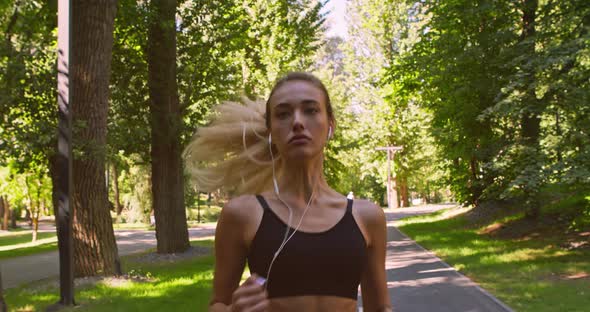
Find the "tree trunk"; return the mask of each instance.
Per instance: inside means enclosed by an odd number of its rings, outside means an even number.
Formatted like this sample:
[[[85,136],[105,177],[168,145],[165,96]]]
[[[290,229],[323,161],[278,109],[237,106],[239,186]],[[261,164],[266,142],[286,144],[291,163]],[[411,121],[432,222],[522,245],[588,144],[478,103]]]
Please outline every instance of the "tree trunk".
[[[8,230],[8,225],[9,217],[10,211],[9,213],[8,205],[5,204],[5,200],[3,196],[0,196],[0,214],[3,218],[2,226],[2,230]]]
[[[539,153],[540,149],[539,145],[540,127],[540,115],[542,110],[540,101],[536,97],[535,90],[532,86],[535,79],[535,68],[528,68],[526,89],[526,105],[521,118],[521,135],[523,142],[529,149],[525,149],[525,166],[535,166],[536,164],[528,162],[532,159]],[[534,37],[536,33],[535,23],[538,4],[538,0],[524,0],[523,5],[523,31],[520,39],[525,42],[525,52],[529,59],[534,58],[535,52],[535,42]],[[531,189],[526,186],[524,190],[526,212],[526,216],[530,218],[537,218],[540,213],[540,204],[538,200],[538,188]]]
[[[32,227],[32,219],[31,214],[30,201],[29,203],[29,207],[25,208],[25,215],[24,220],[28,222],[30,227]]]
[[[112,53],[114,20],[116,11],[117,0],[94,0],[92,1],[76,1],[72,3],[72,33],[71,69],[70,73],[73,126],[74,157],[73,162],[73,223],[74,271],[75,277],[116,274],[117,250],[109,208],[105,177],[105,159],[110,70]]]
[[[37,212],[33,214],[32,219],[32,242],[36,242],[38,237],[39,218],[39,211],[35,211]]]
[[[156,226],[157,249],[158,253],[173,253],[185,251],[189,246],[187,222],[184,204],[184,180],[181,155],[182,149],[180,140],[182,119],[179,103],[176,79],[176,31],[175,26],[176,0],[152,0],[151,5],[151,17],[148,35],[148,80],[150,100],[151,128],[151,144],[152,186],[153,204]]]
[[[120,197],[118,181],[118,172],[116,164],[113,164],[113,178],[112,176],[113,182],[113,186],[115,205],[115,210],[118,218],[120,216],[122,212],[122,208],[123,208],[120,201]]]
[[[5,201],[5,204],[8,210],[9,210],[10,222],[9,228],[17,229],[17,224],[16,222],[18,217],[15,211],[14,210],[10,210],[10,203],[7,201]]]
[[[199,190],[197,193],[197,210],[198,214],[197,219],[197,223],[201,223],[201,215],[200,198],[201,193]]]
[[[400,178],[400,183],[399,187],[400,193],[399,191],[400,197],[400,207],[409,207],[409,195],[407,183],[407,176],[406,178],[405,176]]]

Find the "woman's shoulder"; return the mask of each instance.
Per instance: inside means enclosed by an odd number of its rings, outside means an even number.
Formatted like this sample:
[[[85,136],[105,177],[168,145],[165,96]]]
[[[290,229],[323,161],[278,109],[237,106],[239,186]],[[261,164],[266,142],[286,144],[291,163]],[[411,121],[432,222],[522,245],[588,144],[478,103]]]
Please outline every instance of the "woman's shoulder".
[[[353,208],[358,216],[362,219],[363,223],[368,226],[374,225],[378,225],[381,223],[385,222],[385,215],[383,209],[375,203],[371,201],[364,199],[355,199],[354,201]]]
[[[383,208],[380,207],[375,203],[367,199],[354,199],[354,207],[358,212],[360,214],[365,218],[369,220],[379,220],[385,218],[385,213],[383,212]]]
[[[255,195],[246,194],[248,195],[241,195],[230,199],[224,206],[222,210],[222,213],[233,218],[243,220],[247,220],[252,217],[254,211],[258,210],[258,202]]]
[[[255,195],[243,195],[230,199],[223,207],[220,218],[223,228],[231,229],[234,234],[240,236],[247,249],[254,237],[259,224],[262,218],[263,212],[257,200]]]

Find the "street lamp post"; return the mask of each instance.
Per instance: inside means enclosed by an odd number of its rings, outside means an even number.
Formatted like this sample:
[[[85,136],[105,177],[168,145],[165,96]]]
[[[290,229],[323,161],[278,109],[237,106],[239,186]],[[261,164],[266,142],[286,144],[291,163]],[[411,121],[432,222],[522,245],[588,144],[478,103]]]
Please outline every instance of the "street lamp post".
[[[57,185],[58,207],[56,217],[58,240],[60,271],[60,300],[57,305],[69,306],[74,305],[73,258],[72,227],[72,220],[73,214],[71,196],[73,190],[72,175],[72,151],[71,110],[72,104],[70,100],[71,91],[70,72],[71,39],[70,35],[71,15],[71,0],[58,0],[58,53],[57,68],[58,74],[57,78],[58,98],[58,134],[57,175]]]
[[[400,151],[404,148],[400,146],[389,146],[385,147],[379,147],[375,150],[383,151],[387,151],[387,160],[388,164],[387,171],[387,196],[388,208],[390,209],[394,208],[398,208],[397,195],[394,185],[392,176],[391,163],[393,159],[395,152]]]

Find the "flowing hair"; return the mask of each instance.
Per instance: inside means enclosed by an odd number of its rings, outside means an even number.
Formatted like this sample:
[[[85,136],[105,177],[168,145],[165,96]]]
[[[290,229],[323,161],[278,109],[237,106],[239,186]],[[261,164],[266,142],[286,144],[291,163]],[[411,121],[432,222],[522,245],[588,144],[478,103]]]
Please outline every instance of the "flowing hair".
[[[266,102],[243,99],[243,103],[231,102],[225,102],[217,107],[215,118],[209,126],[199,128],[191,141],[185,149],[183,155],[186,170],[190,175],[193,183],[199,191],[210,192],[223,188],[235,194],[255,194],[260,193],[272,187],[272,163],[268,138],[269,132],[265,120]],[[274,153],[275,167],[280,168],[281,157]]]
[[[243,103],[225,102],[216,108],[216,116],[210,125],[198,129],[192,140],[185,149],[183,153],[186,169],[197,189],[206,192],[211,192],[223,188],[235,194],[258,194],[273,187],[273,168],[277,168],[277,179],[280,174],[282,159],[274,148],[272,156],[270,151],[272,147],[268,141],[270,125],[270,99],[276,90],[289,81],[305,81],[322,90],[325,96],[327,114],[329,120],[335,123],[331,102],[325,86],[319,79],[310,73],[300,72],[290,72],[276,82],[266,102],[260,101],[254,101],[244,98]],[[274,155],[275,166],[272,165]]]

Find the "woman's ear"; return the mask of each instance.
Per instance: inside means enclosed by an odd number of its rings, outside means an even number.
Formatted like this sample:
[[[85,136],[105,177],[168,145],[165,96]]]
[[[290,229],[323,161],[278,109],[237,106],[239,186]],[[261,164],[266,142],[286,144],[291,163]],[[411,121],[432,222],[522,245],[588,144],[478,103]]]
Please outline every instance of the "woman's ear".
[[[328,140],[332,138],[334,134],[335,126],[333,121],[329,121],[328,138]]]

